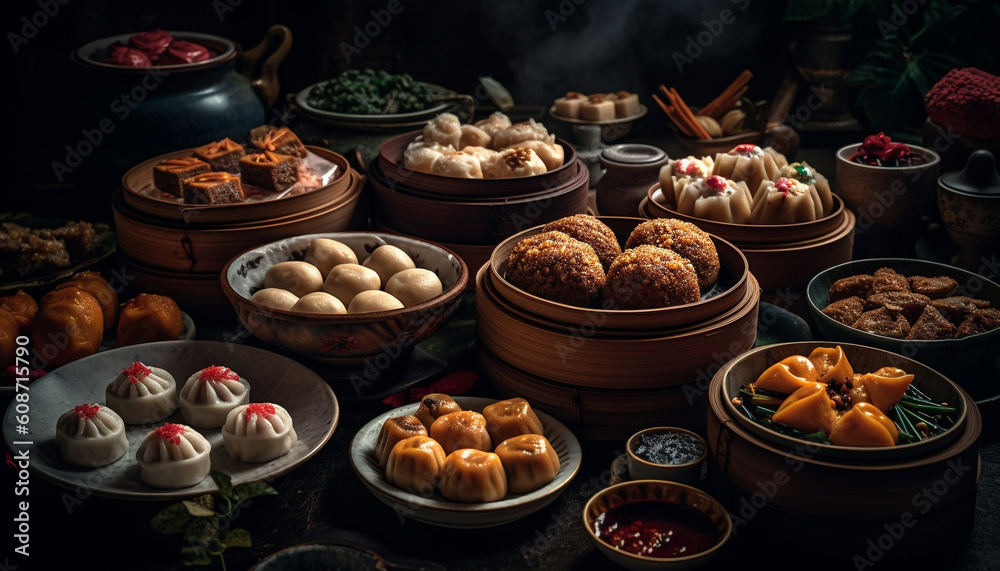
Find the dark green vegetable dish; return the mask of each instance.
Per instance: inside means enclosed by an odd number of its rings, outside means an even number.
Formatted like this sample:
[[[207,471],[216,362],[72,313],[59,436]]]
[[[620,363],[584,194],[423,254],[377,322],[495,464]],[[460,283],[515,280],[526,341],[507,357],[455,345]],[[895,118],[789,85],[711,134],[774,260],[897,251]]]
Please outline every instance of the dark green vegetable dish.
[[[416,81],[408,74],[391,74],[382,70],[365,69],[347,71],[335,78],[316,85],[309,93],[307,103],[317,109],[330,112],[361,115],[391,114],[421,111],[431,106],[435,92],[429,87]]]

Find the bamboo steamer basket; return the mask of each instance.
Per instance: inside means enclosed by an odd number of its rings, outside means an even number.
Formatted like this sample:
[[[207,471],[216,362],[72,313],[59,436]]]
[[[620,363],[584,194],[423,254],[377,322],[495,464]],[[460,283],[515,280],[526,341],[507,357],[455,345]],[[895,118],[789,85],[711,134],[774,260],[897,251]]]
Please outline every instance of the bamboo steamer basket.
[[[758,515],[762,521],[779,522],[790,535],[783,535],[782,545],[794,544],[797,549],[830,551],[830,539],[836,536],[836,555],[864,555],[870,540],[879,541],[893,524],[904,530],[903,537],[888,538],[897,544],[897,557],[905,551],[940,549],[942,538],[958,538],[971,527],[974,514],[982,417],[972,399],[949,379],[918,363],[883,350],[841,343],[859,372],[880,364],[899,363],[921,376],[924,389],[933,387],[959,398],[966,415],[948,431],[955,431],[951,438],[934,443],[921,443],[905,454],[887,454],[883,448],[857,449],[800,443],[793,445],[759,435],[734,415],[724,396],[723,384],[752,380],[748,367],[756,371],[764,357],[778,359],[794,354],[807,354],[815,347],[832,345],[825,341],[780,344],[756,349],[729,362],[713,377],[708,394],[707,440],[709,445],[709,486],[733,513],[753,524]],[[832,451],[823,447],[844,449]]]

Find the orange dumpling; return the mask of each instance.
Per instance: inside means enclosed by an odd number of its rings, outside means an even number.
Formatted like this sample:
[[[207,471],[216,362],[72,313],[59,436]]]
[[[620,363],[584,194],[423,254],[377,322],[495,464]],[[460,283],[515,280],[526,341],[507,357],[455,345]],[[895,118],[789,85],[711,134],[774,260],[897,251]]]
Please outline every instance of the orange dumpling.
[[[823,431],[829,432],[837,420],[836,405],[830,397],[825,384],[816,382],[808,385],[797,390],[786,399],[772,417],[772,421],[808,433]]]
[[[507,493],[507,480],[503,465],[498,455],[492,452],[472,449],[460,449],[449,454],[446,458],[440,474],[439,491],[446,499],[466,503],[490,502],[502,499]]]
[[[853,377],[854,372],[842,348],[839,345],[834,348],[817,347],[810,354],[808,358],[814,365],[819,372],[820,377],[817,382],[826,383],[835,379],[840,383]]]
[[[855,376],[853,381],[854,385],[853,395],[867,395],[862,397],[864,401],[869,402],[884,413],[901,400],[914,377],[914,374],[908,374],[901,369],[894,367],[883,367],[873,372]]]
[[[872,404],[861,402],[854,405],[848,411],[841,415],[829,433],[830,442],[835,445],[844,446],[875,447],[880,446],[894,446],[898,439],[898,432],[894,423]]]
[[[485,407],[482,413],[486,421],[487,430],[495,447],[509,438],[524,434],[543,434],[543,427],[541,422],[526,399],[518,397],[510,399],[499,401]]]
[[[763,372],[753,384],[754,388],[768,390],[784,394],[790,394],[803,387],[817,382],[819,378],[819,372],[809,359],[800,355],[793,355],[779,361]]]
[[[447,455],[457,450],[468,448],[486,451],[493,451],[492,441],[487,429],[487,421],[481,413],[474,411],[458,411],[438,417],[431,425],[429,431],[430,437],[439,442]]]
[[[424,425],[429,430],[432,423],[439,417],[452,412],[462,411],[461,406],[449,395],[442,393],[431,393],[424,396],[421,400],[418,409],[414,414]]]
[[[414,436],[398,442],[394,445],[389,455],[385,470],[386,480],[391,484],[403,490],[411,490],[421,494],[431,494],[438,483],[438,479],[445,461],[446,455],[441,446],[434,440],[426,436]]]
[[[388,418],[384,421],[376,441],[375,452],[379,467],[384,469],[388,461],[391,451],[397,442],[415,436],[429,436],[426,427],[414,415],[402,415]]]

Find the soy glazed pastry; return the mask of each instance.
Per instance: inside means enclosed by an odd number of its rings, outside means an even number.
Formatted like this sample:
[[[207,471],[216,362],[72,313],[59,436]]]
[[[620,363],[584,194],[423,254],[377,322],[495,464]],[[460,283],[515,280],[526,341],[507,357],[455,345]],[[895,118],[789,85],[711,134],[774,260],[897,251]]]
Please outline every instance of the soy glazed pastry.
[[[677,209],[680,194],[685,187],[692,182],[703,179],[711,175],[714,165],[714,160],[710,157],[697,158],[693,156],[688,156],[683,158],[670,161],[660,169],[659,180],[666,207],[672,209]]]
[[[702,219],[728,223],[746,224],[750,221],[753,199],[745,182],[738,182],[719,175],[714,175],[704,179],[693,180],[684,185],[677,196],[677,212]]]
[[[823,217],[823,204],[814,186],[809,186],[795,180],[781,177],[774,181],[764,181],[756,193],[750,219],[750,223],[767,225],[782,224],[792,224],[817,220]]]
[[[743,144],[735,147],[728,152],[716,154],[713,175],[719,175],[732,180],[746,182],[748,189],[757,190],[763,181],[779,179],[779,166],[776,162],[774,154],[765,152],[761,147],[751,144]]]
[[[673,250],[689,261],[696,271],[699,288],[704,292],[717,281],[720,269],[720,262],[716,248],[711,236],[692,223],[678,219],[666,218],[658,218],[641,223],[632,231],[625,245],[626,250],[642,244],[646,244]]]
[[[171,297],[155,294],[141,293],[125,303],[118,318],[117,339],[119,347],[157,341],[176,340],[181,336],[184,330],[183,318],[179,306]]]
[[[502,499],[507,493],[507,485],[506,474],[499,456],[493,452],[467,448],[454,451],[447,456],[441,470],[439,480],[439,491],[446,499],[466,503],[492,502]]]
[[[429,393],[421,399],[417,410],[414,414],[428,430],[434,421],[439,417],[453,412],[457,412],[462,410],[461,406],[449,395],[441,393]]]
[[[286,409],[274,403],[253,403],[236,407],[229,412],[222,430],[223,443],[230,458],[239,462],[258,463],[267,462],[283,456],[292,450],[297,442],[297,438],[292,419]]]
[[[542,423],[526,399],[518,397],[497,402],[484,407],[482,414],[486,422],[486,427],[494,447],[511,437],[527,434],[542,434],[543,430]]]
[[[119,307],[118,295],[114,288],[100,273],[92,271],[83,271],[73,275],[70,280],[57,285],[54,289],[62,289],[70,287],[76,287],[93,295],[101,306],[105,332],[109,331],[114,328],[117,323]]]
[[[493,449],[491,438],[487,428],[487,421],[481,413],[467,410],[445,414],[437,418],[431,425],[428,432],[431,438],[440,443],[446,454],[450,454],[456,450],[467,448],[488,451]]]
[[[147,366],[137,360],[127,367],[113,379],[106,388],[105,397],[107,405],[117,413],[126,424],[140,424],[163,421],[179,408],[175,378],[167,371],[161,368]]]
[[[497,446],[495,453],[501,460],[507,480],[508,493],[527,493],[539,489],[555,479],[560,469],[560,461],[557,453],[549,441],[543,435],[536,433],[527,433],[506,439]]]
[[[93,295],[76,287],[64,288],[66,289],[53,290],[43,296],[31,326],[31,335],[35,351],[45,359],[49,367],[54,368],[96,353],[102,343],[104,330],[103,315],[100,304]]]
[[[432,493],[438,484],[440,475],[445,461],[446,455],[441,445],[435,440],[427,436],[414,436],[397,442],[392,448],[385,467],[385,476],[387,481],[398,488],[428,495]]]
[[[250,389],[249,382],[227,367],[213,365],[205,368],[191,375],[179,392],[180,409],[185,422],[194,426],[205,428],[221,428],[226,422],[227,416],[231,410],[241,405],[249,403]]]
[[[60,456],[65,462],[78,466],[91,468],[109,465],[124,456],[129,447],[125,429],[125,424],[121,417],[109,408],[94,403],[80,405],[64,413],[58,418],[56,426],[56,442]]]
[[[401,441],[416,436],[428,436],[427,428],[415,415],[401,415],[388,418],[384,421],[377,438],[375,448],[375,455],[380,469],[384,469],[394,446]]]
[[[833,200],[831,188],[828,179],[814,169],[807,163],[803,161],[789,164],[780,167],[778,176],[795,180],[811,187],[814,187],[819,197],[822,204],[822,218],[828,215],[832,212]]]
[[[210,454],[211,446],[207,439],[194,429],[182,424],[166,423],[146,434],[141,443],[136,454],[140,480],[144,484],[155,488],[168,489],[186,488],[200,483],[209,473],[211,466]]]

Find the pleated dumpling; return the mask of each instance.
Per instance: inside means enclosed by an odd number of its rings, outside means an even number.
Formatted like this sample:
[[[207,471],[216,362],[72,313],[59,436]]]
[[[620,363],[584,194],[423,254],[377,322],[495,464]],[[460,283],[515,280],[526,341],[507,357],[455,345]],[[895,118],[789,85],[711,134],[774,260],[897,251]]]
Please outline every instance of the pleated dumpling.
[[[497,132],[493,139],[493,148],[498,149],[505,149],[515,147],[521,143],[527,141],[536,140],[548,142],[555,142],[555,135],[549,134],[545,126],[532,118],[527,121],[514,124]]]
[[[207,439],[194,429],[182,424],[166,423],[146,434],[136,454],[140,479],[142,483],[155,488],[172,489],[194,486],[203,480],[209,473],[211,466],[210,454],[211,446]]]
[[[129,446],[125,430],[125,423],[112,409],[95,404],[81,404],[58,417],[56,428],[56,442],[61,458],[67,463],[84,467],[96,467],[105,466],[119,460],[128,450]]]
[[[813,363],[820,375],[818,382],[823,383],[827,383],[834,379],[837,383],[842,383],[854,376],[854,370],[841,346],[838,345],[832,348],[826,347],[818,347],[813,350],[807,358]]]
[[[429,430],[433,422],[439,417],[449,413],[461,411],[461,406],[449,395],[442,393],[430,393],[421,398],[420,403],[417,410],[414,414],[427,429]]]
[[[441,113],[427,123],[424,127],[422,133],[424,141],[438,143],[443,146],[449,146],[455,149],[461,148],[460,143],[462,132],[462,124],[458,117],[451,113]]]
[[[754,195],[753,208],[751,213],[750,222],[754,224],[772,225],[777,224],[791,224],[814,221],[823,217],[823,205],[815,187],[804,184],[794,179],[780,177],[775,181],[766,180],[762,182]]]
[[[748,189],[754,191],[759,188],[762,182],[779,178],[779,167],[775,159],[775,153],[766,152],[761,147],[751,144],[743,144],[735,147],[728,152],[716,154],[713,174],[722,176],[732,180],[746,182]]]
[[[872,447],[885,446],[894,446],[898,440],[898,431],[893,421],[887,417],[875,406],[869,403],[857,403],[841,415],[829,433],[830,442],[835,445],[842,446]]]
[[[809,384],[798,389],[785,399],[772,417],[772,421],[808,433],[824,431],[828,434],[838,419],[836,405],[829,395],[826,384],[819,382]]]
[[[492,441],[487,429],[487,424],[483,415],[475,411],[458,411],[440,416],[430,425],[429,436],[440,443],[447,455],[459,449],[469,448],[487,451],[493,450]]]
[[[693,156],[688,156],[680,159],[671,160],[660,169],[659,180],[666,207],[676,211],[680,193],[687,184],[710,176],[713,170],[714,162],[711,157],[705,156],[700,159]]]
[[[753,384],[754,388],[772,391],[788,395],[805,386],[812,385],[818,381],[819,373],[814,365],[807,357],[799,355],[792,355],[776,363],[763,372]]]
[[[297,442],[297,438],[292,419],[286,409],[273,403],[254,403],[236,407],[230,411],[222,431],[223,442],[229,456],[236,461],[254,463],[267,462],[283,456],[292,450]]]
[[[512,125],[510,118],[501,111],[494,111],[489,117],[475,122],[474,126],[482,130],[491,137],[491,143],[498,133]]]
[[[512,178],[532,176],[547,172],[547,166],[534,151],[526,147],[514,147],[504,149],[490,172],[490,178]]]
[[[456,152],[443,154],[435,159],[431,164],[430,169],[430,174],[455,178],[482,179],[484,176],[480,162],[476,157],[460,151]]]
[[[227,367],[213,365],[205,368],[190,376],[180,391],[180,407],[184,420],[191,425],[204,428],[219,428],[223,426],[230,411],[238,406],[249,403],[250,389],[248,381]]]
[[[492,136],[477,126],[468,124],[463,124],[460,128],[460,136],[459,145],[454,148],[461,149],[467,146],[475,146],[488,147],[492,141]]]
[[[439,491],[446,499],[466,503],[490,502],[502,499],[507,493],[507,480],[503,465],[498,455],[493,452],[474,449],[460,449],[448,454],[442,467],[439,479]]]
[[[525,398],[517,397],[496,402],[484,407],[482,414],[486,422],[486,428],[491,437],[494,447],[511,437],[526,434],[543,434],[543,428],[542,423]]]
[[[743,224],[749,222],[752,209],[752,197],[746,183],[734,181],[718,174],[702,179],[693,180],[684,184],[677,197],[677,212],[698,218],[720,222]]]
[[[792,179],[815,188],[823,206],[822,217],[829,215],[832,211],[833,203],[832,191],[828,179],[810,166],[807,162],[803,161],[780,166],[779,171],[779,176],[782,177]]]
[[[508,492],[515,493],[526,493],[539,489],[555,479],[560,469],[560,461],[557,453],[549,441],[542,434],[523,434],[506,439],[494,450],[503,465],[507,480]]]
[[[450,146],[442,145],[436,142],[423,140],[422,136],[418,136],[417,139],[409,144],[403,154],[403,166],[414,171],[430,174],[431,170],[431,166],[436,159],[447,153],[451,153],[455,152],[455,148]]]
[[[384,421],[376,441],[375,452],[379,467],[384,469],[388,461],[389,456],[396,443],[414,436],[428,436],[427,429],[415,415],[402,415],[388,418]]]
[[[394,445],[389,455],[385,470],[385,475],[388,482],[400,489],[414,492],[424,495],[430,495],[438,484],[440,474],[445,461],[446,455],[440,444],[435,440],[427,436],[414,436],[398,442]]]
[[[543,162],[548,172],[562,166],[565,160],[565,150],[559,143],[537,140],[520,142],[515,148],[523,148],[532,150],[539,158]]]
[[[105,395],[107,405],[116,412],[126,424],[156,423],[166,418],[175,412],[179,406],[178,402],[176,381],[170,373],[161,368],[147,366],[137,360],[118,374],[106,388]]]

